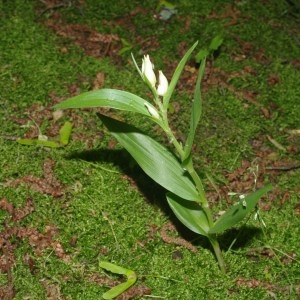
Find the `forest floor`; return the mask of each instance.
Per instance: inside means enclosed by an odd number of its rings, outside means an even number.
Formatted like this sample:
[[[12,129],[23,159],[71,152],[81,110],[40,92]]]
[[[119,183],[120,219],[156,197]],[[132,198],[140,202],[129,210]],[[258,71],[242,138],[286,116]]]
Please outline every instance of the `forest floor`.
[[[171,3],[160,1],[32,0],[1,0],[0,5],[0,77],[0,150],[0,299],[100,299],[109,288],[118,284],[124,279],[101,268],[98,262],[107,261],[137,272],[137,283],[120,295],[118,299],[300,299],[300,260],[299,256],[300,200],[300,7],[297,1],[221,1],[175,0]],[[136,94],[149,96],[131,60],[131,52],[140,63],[144,54],[149,54],[157,70],[163,70],[167,78],[171,77],[179,61],[197,39],[200,49],[207,47],[215,35],[224,39],[217,52],[209,56],[202,84],[203,113],[193,150],[197,169],[202,178],[211,207],[216,214],[239,200],[238,195],[245,194],[270,183],[274,188],[258,204],[263,223],[252,216],[243,224],[219,236],[228,271],[225,275],[220,272],[212,251],[207,241],[184,228],[176,219],[166,202],[163,190],[143,173],[126,152],[107,131],[96,116],[96,109],[55,111],[53,105],[82,92],[107,87],[129,91]],[[172,101],[171,124],[177,138],[184,141],[188,130],[191,101],[197,77],[197,64],[193,56],[185,67]],[[19,144],[18,139],[36,140],[43,137],[55,141],[65,121],[72,122],[71,140],[67,145],[58,148]],[[107,109],[105,113],[129,121],[167,144],[160,131],[140,117]]]

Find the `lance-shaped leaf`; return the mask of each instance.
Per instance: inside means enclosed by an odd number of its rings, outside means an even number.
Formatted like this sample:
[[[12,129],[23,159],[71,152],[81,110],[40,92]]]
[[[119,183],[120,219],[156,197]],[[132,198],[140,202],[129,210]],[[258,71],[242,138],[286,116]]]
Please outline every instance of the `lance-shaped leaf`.
[[[138,96],[128,92],[114,89],[102,89],[98,90],[86,92],[74,97],[67,100],[54,106],[54,108],[64,109],[69,108],[82,108],[103,107],[107,107],[115,109],[138,113],[145,115],[149,117],[152,117],[147,107],[153,107],[151,103],[148,102],[144,99]]]
[[[184,170],[174,155],[163,146],[150,137],[140,131],[136,128],[127,124],[108,117],[107,116],[99,115],[101,120],[111,133],[119,142],[131,155],[145,172],[151,178],[166,189],[186,200],[194,200],[198,198],[198,193],[196,188],[190,179],[185,174]]]
[[[177,196],[170,192],[166,195],[169,205],[176,216],[185,226],[195,233],[200,234],[206,236],[208,235],[209,227],[208,221],[206,215],[197,202],[188,201]]]
[[[213,227],[209,230],[209,234],[215,234],[220,233],[234,226],[243,219],[254,209],[258,202],[261,197],[272,189],[272,186],[268,185],[268,186],[258,190],[251,194],[247,196],[241,201],[235,204],[216,221]]]
[[[202,49],[196,54],[195,59],[197,63],[198,63],[205,58],[210,54],[209,50],[205,49]]]
[[[105,299],[112,299],[118,296],[135,283],[137,279],[137,277],[134,271],[130,270],[108,262],[102,261],[99,264],[100,267],[105,269],[113,273],[114,273],[127,276],[127,281],[115,286],[101,296]]]
[[[181,60],[175,70],[173,76],[171,80],[167,91],[163,98],[163,105],[165,110],[167,110],[169,103],[171,97],[177,83],[185,65],[191,54],[197,45],[198,43],[197,41],[187,52]]]
[[[201,62],[200,67],[198,72],[198,76],[194,93],[194,98],[191,115],[189,132],[188,135],[184,149],[184,156],[182,157],[182,161],[186,160],[189,156],[191,151],[195,135],[197,127],[201,117],[202,110],[201,91],[200,86],[204,72],[206,59],[204,57]]]

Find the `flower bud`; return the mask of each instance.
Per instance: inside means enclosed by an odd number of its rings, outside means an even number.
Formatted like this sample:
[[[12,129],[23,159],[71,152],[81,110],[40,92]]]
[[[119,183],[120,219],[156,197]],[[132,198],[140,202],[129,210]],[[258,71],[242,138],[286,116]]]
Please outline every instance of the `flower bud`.
[[[150,60],[149,55],[145,55],[142,64],[142,73],[145,78],[147,78],[147,79],[152,86],[153,87],[155,87],[156,82],[156,78],[155,74],[153,70],[153,66],[151,61]]]
[[[160,96],[164,96],[166,93],[168,89],[168,81],[166,77],[165,76],[162,71],[159,71],[159,84],[157,88],[157,94]]]
[[[151,106],[147,103],[144,103],[149,112],[151,116],[157,119],[161,118],[160,117],[159,114],[155,108]]]

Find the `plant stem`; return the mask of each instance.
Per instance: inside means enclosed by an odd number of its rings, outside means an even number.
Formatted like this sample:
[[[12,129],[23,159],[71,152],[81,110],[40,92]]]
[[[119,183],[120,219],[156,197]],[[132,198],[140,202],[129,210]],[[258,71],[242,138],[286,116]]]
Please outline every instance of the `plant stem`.
[[[186,164],[184,166],[185,170],[188,172],[197,188],[199,196],[199,200],[198,201],[202,209],[206,216],[209,226],[209,227],[213,227],[214,223],[212,213],[209,207],[208,201],[205,194],[202,182],[199,176],[195,170],[193,164],[192,157],[189,157]],[[177,151],[181,159],[182,164],[183,162],[183,158],[185,154],[182,145],[178,142],[168,124],[167,111],[161,110],[163,118],[163,129]],[[215,235],[207,235],[208,238],[212,246],[219,265],[220,270],[224,273],[226,272],[224,258],[223,260],[222,252],[220,248],[219,243]]]
[[[224,261],[220,247],[216,237],[215,238],[215,234],[214,236],[210,236],[208,237],[212,246],[219,265],[219,267],[222,273],[226,273],[225,263]]]
[[[170,140],[178,153],[181,159],[182,156],[183,158],[184,152],[182,145],[178,142],[169,126],[168,120],[166,114],[167,113],[163,111],[163,126],[162,128],[165,132],[167,136]]]
[[[184,167],[191,177],[195,184],[199,194],[199,201],[198,201],[206,215],[210,227],[214,226],[213,225],[213,219],[206,196],[204,190],[201,180],[198,175],[194,168],[192,158],[190,157]],[[182,162],[182,157],[185,155],[184,152],[182,145],[177,141],[174,135],[169,126],[167,118],[164,118],[164,123],[165,127],[163,128],[165,132],[171,141],[180,156]]]
[[[201,204],[202,205],[205,207],[208,207],[208,203],[204,190],[201,180],[198,175],[194,168],[192,158],[190,158],[192,157],[188,158],[188,162],[185,165],[185,167],[187,171],[190,175],[195,184],[198,191]]]
[[[192,178],[196,186],[199,193],[199,197],[201,206],[206,216],[208,223],[210,227],[213,227],[214,223],[213,218],[204,190],[201,180],[194,168],[192,158],[188,158],[190,159],[186,165],[186,169]],[[208,237],[212,246],[219,265],[220,270],[224,273],[226,272],[225,265],[225,264],[219,244],[217,239],[215,235],[210,235]]]
[[[198,175],[193,166],[193,163],[191,157],[187,166],[187,170],[195,183],[199,193],[199,197],[202,205],[202,209],[205,213],[210,227],[213,227],[214,222],[213,221],[213,217],[210,209],[208,203],[203,187],[201,180]],[[219,244],[217,239],[215,235],[210,235],[208,237],[212,246],[219,265],[221,272],[226,273],[225,264]]]

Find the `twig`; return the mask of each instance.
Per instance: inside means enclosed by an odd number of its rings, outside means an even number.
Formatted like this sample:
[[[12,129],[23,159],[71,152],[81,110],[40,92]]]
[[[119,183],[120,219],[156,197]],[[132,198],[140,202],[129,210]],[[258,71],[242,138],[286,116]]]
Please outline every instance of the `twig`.
[[[295,169],[300,168],[300,163],[296,164],[287,165],[275,166],[271,166],[265,168],[268,170],[274,170],[287,171]]]
[[[278,142],[274,139],[272,138],[268,135],[267,136],[268,140],[277,148],[282,151],[286,152],[286,148],[283,146]]]

